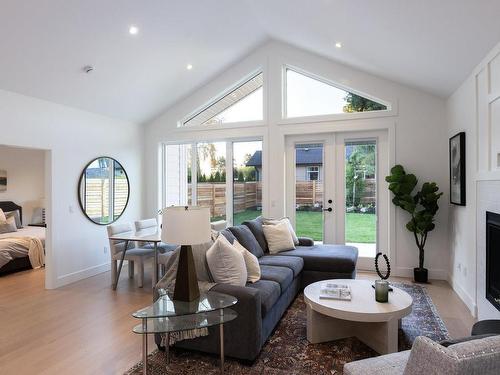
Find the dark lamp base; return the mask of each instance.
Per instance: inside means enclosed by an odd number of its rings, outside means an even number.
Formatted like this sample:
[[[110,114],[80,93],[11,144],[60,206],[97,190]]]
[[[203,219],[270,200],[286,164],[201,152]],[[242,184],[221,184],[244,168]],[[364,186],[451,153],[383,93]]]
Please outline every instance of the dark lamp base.
[[[199,298],[200,294],[197,279],[196,271],[191,246],[182,245],[180,250],[177,271],[176,280],[173,299],[179,301],[190,302]]]

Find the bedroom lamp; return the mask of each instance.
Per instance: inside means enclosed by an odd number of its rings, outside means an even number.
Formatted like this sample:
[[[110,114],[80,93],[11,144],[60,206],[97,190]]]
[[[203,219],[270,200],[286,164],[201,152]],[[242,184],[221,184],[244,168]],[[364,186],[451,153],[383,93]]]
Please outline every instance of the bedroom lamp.
[[[189,302],[199,298],[200,294],[198,286],[197,277],[191,245],[199,244],[208,242],[211,238],[210,217],[210,213],[209,209],[195,206],[174,206],[163,209],[162,224],[161,240],[166,243],[181,245],[179,256],[173,300]]]

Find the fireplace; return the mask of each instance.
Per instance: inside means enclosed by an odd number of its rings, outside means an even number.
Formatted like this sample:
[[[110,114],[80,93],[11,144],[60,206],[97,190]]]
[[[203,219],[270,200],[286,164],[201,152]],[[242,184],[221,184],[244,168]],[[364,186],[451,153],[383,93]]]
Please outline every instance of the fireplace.
[[[491,303],[500,311],[500,214],[490,212],[486,212],[486,298]]]

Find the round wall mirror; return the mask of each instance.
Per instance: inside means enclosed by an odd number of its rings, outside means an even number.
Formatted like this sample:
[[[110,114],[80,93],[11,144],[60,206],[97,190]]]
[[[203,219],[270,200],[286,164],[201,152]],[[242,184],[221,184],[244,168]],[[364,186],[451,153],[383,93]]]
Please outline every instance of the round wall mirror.
[[[126,171],[120,163],[114,159],[109,157],[100,157],[90,161],[82,172],[79,183],[79,202],[82,210],[89,220],[100,225],[106,225],[114,222],[122,215],[128,203],[130,189],[128,177]]]

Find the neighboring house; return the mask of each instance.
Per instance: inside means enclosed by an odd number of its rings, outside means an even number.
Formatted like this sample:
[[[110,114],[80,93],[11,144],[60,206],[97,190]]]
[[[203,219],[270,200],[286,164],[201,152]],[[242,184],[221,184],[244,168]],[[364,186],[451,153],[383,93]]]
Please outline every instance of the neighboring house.
[[[304,147],[296,149],[296,177],[297,181],[323,181],[323,151],[322,147],[310,147],[308,148]],[[257,180],[260,181],[262,173],[262,151],[256,151],[245,165],[248,166],[254,166],[257,172]]]

